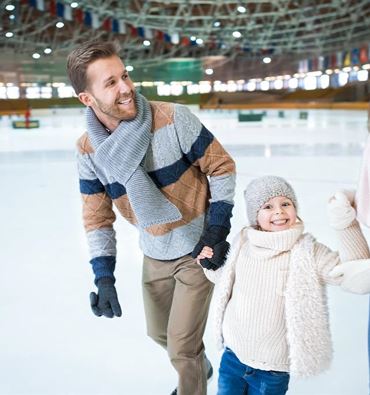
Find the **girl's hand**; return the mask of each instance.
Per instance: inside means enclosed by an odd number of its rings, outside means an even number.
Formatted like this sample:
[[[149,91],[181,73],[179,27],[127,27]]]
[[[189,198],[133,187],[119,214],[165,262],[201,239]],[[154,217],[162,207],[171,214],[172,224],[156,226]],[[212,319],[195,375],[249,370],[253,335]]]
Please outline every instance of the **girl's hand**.
[[[209,247],[205,246],[201,251],[199,255],[197,256],[196,260],[198,264],[200,264],[200,260],[203,259],[207,258],[209,259],[213,257],[213,249]]]
[[[328,209],[329,223],[331,227],[335,229],[340,230],[347,228],[355,220],[356,216],[356,212],[352,205],[353,203],[353,196],[354,194],[350,191],[338,191],[329,201],[328,205]]]

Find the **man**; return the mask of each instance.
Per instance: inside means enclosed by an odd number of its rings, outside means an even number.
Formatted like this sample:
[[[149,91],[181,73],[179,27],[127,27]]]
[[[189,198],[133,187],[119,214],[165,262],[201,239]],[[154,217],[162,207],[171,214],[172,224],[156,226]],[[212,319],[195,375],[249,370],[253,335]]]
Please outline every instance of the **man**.
[[[86,106],[87,132],[78,140],[78,158],[80,185],[83,201],[83,218],[91,254],[91,262],[99,294],[91,293],[90,300],[93,312],[98,316],[117,317],[122,316],[115,286],[116,240],[113,225],[115,219],[112,204],[116,206],[120,214],[138,229],[140,236],[140,246],[144,254],[142,287],[148,335],[165,348],[179,377],[178,386],[173,393],[181,395],[206,395],[206,380],[212,373],[212,368],[204,353],[203,337],[212,291],[212,287],[194,258],[206,244],[216,250],[213,259],[201,261],[203,266],[215,270],[223,264],[228,248],[226,238],[229,232],[235,184],[235,164],[217,140],[185,106],[161,102],[149,102],[141,95],[137,93],[124,65],[118,55],[118,49],[114,43],[93,41],[81,45],[69,55],[67,64],[68,74],[79,100]]]

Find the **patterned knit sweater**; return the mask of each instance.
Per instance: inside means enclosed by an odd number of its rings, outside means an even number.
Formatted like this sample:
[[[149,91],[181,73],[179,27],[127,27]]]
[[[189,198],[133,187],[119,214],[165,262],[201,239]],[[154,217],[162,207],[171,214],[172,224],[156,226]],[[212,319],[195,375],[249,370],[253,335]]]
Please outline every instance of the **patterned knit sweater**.
[[[137,226],[137,222],[126,193],[125,187],[107,175],[104,170],[98,169],[94,162],[94,151],[86,133],[80,137],[77,144],[78,150],[77,154],[80,183],[83,205],[83,219],[88,241],[93,269],[96,281],[103,277],[113,277],[116,259],[116,239],[113,225],[116,218],[113,209],[113,204],[121,215],[140,231],[140,246],[144,254],[154,259],[167,260],[175,259],[190,253],[199,239],[204,226],[205,217],[209,225],[220,225],[230,229],[230,220],[232,213],[235,184],[235,163],[217,140],[185,106],[176,104],[160,102],[150,102],[152,113],[152,139],[142,165],[156,185],[170,202],[176,205],[182,215],[181,220],[171,223],[151,226],[145,230]]]
[[[279,232],[264,232],[249,228],[244,228],[233,243],[229,259],[223,268],[215,272],[204,269],[205,273],[210,280],[216,283],[213,305],[215,327],[218,345],[229,347],[237,356],[241,362],[255,368],[264,370],[289,371],[292,364],[299,360],[304,367],[307,357],[303,351],[300,355],[293,355],[289,347],[287,328],[292,324],[287,321],[287,284],[290,266],[294,264],[291,253],[298,240],[304,237],[302,224],[288,230]],[[368,246],[356,221],[345,230],[337,231],[340,242],[339,253],[332,251],[327,247],[313,239],[314,265],[323,293],[325,284],[339,285],[340,280],[331,278],[328,273],[342,261],[366,258],[370,256]],[[308,350],[313,342],[320,342],[326,333],[312,331],[317,322],[309,322],[307,311],[302,311],[299,335],[307,341]],[[301,305],[312,308],[311,295],[304,295],[308,300]],[[320,352],[327,353],[329,360],[331,351],[326,345]],[[313,372],[301,372],[300,376],[317,374],[320,368]],[[316,319],[326,319],[324,316]],[[304,294],[304,290],[297,291]],[[328,367],[322,366],[322,370]]]

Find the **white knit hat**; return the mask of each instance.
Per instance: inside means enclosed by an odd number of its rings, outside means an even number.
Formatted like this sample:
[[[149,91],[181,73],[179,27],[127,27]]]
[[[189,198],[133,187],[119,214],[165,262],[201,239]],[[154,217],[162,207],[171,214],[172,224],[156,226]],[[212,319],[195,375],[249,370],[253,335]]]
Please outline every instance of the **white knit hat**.
[[[258,178],[251,181],[244,192],[244,196],[245,198],[247,215],[250,225],[253,226],[257,225],[257,216],[258,212],[265,203],[273,197],[282,196],[289,198],[297,209],[298,208],[297,199],[294,191],[290,184],[284,178],[269,175]]]

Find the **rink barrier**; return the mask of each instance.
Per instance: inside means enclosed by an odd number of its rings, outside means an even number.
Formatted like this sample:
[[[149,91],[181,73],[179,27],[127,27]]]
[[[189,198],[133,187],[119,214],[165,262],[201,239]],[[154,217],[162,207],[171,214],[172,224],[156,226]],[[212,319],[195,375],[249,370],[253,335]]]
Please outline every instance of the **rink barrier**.
[[[336,110],[340,109],[347,110],[368,110],[369,104],[368,102],[338,102],[328,103],[318,102],[285,102],[280,101],[276,102],[265,102],[237,104],[232,104],[212,105],[204,104],[199,107],[202,109],[218,109],[235,110],[258,109],[277,109],[281,110],[286,109],[300,109],[304,110],[313,109],[323,109]]]
[[[249,113],[247,114],[239,112],[238,115],[238,121],[241,122],[258,122],[262,120],[262,119],[266,114],[265,112],[261,113]]]
[[[30,129],[39,128],[40,126],[40,124],[38,120],[15,120],[17,121],[13,121],[12,124],[13,129]]]

